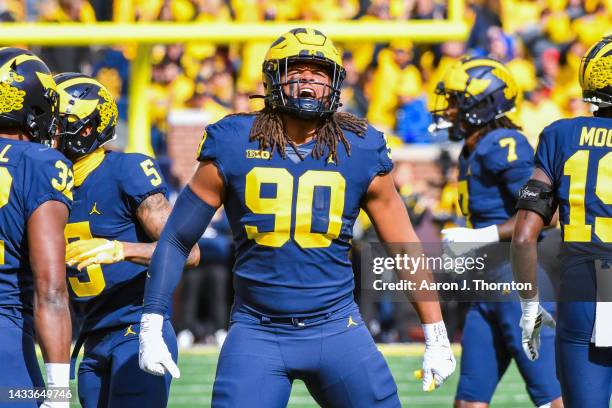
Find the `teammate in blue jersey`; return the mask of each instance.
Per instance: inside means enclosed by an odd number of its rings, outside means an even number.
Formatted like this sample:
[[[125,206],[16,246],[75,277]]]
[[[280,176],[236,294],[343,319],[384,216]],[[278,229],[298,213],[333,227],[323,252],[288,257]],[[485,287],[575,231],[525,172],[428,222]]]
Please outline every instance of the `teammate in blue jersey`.
[[[47,66],[37,57],[28,51],[16,48],[0,48],[0,305],[0,386],[2,390],[2,407],[38,407],[40,403],[35,400],[9,402],[8,390],[28,390],[44,386],[34,347],[34,336],[38,338],[45,364],[48,387],[68,387],[71,327],[64,260],[65,249],[63,232],[72,202],[71,188],[73,181],[71,163],[61,154],[50,147],[58,122],[58,97],[55,83]],[[44,402],[43,407],[67,408],[69,403],[67,399],[62,402]]]
[[[198,151],[199,166],[189,185],[179,197],[155,251],[146,290],[142,320],[140,365],[144,370],[162,375],[167,371],[168,353],[160,333],[161,321],[180,276],[187,249],[200,237],[218,206],[223,204],[232,228],[236,246],[236,261],[233,269],[235,296],[229,332],[220,354],[212,398],[212,407],[286,407],[294,379],[302,379],[319,405],[331,407],[400,407],[400,402],[393,377],[362,320],[353,298],[354,279],[349,257],[353,225],[361,207],[368,212],[383,242],[401,243],[418,242],[401,199],[389,174],[392,164],[383,134],[350,114],[338,113],[340,89],[345,74],[339,54],[330,39],[317,30],[299,28],[284,34],[271,45],[263,64],[266,108],[252,114],[231,115],[207,128]],[[423,388],[429,391],[441,385],[455,369],[455,363],[437,301],[413,301],[424,327],[426,346],[423,365]],[[427,271],[417,271],[417,280],[432,279]],[[400,250],[413,253],[406,244]]]
[[[459,178],[458,187],[460,206],[467,219],[467,228],[450,228],[442,231],[444,242],[457,243],[450,245],[456,255],[492,242],[510,241],[515,221],[515,207],[519,189],[527,181],[533,170],[533,149],[508,115],[515,107],[518,89],[511,74],[503,64],[490,58],[464,58],[451,67],[436,90],[442,108],[434,112],[449,128],[449,138],[456,141],[465,140],[459,159]],[[462,340],[461,374],[455,399],[455,407],[487,407],[496,387],[513,358],[526,383],[528,392],[536,407],[562,407],[559,385],[555,378],[554,352],[551,346],[538,362],[531,362],[521,351],[521,331],[515,324],[520,318],[521,310],[519,302],[502,301],[498,302],[474,302],[467,315]],[[510,260],[500,260],[487,271],[487,281],[507,282],[512,280]],[[554,341],[554,332],[549,329],[542,340],[552,345]]]
[[[540,306],[534,276],[537,253],[533,248],[539,233],[558,207],[563,239],[556,339],[557,370],[565,407],[608,408],[612,394],[612,316],[609,305],[611,301],[612,243],[612,36],[607,36],[590,48],[583,58],[579,71],[579,77],[585,101],[597,107],[593,117],[581,117],[554,122],[541,133],[536,155],[533,176],[522,189],[518,205],[519,211],[513,239],[514,258],[513,267],[517,280],[533,284],[533,290],[522,291],[523,314],[520,321],[525,352],[530,359],[538,359],[552,345],[542,342],[540,351],[540,329],[543,324],[553,324],[552,318]]]
[[[88,76],[76,73],[66,73],[55,76],[60,97],[61,149],[74,162],[74,204],[65,233],[67,246],[66,260],[69,265],[68,278],[73,309],[80,328],[79,338],[75,353],[84,344],[84,356],[78,370],[78,391],[82,407],[165,407],[168,399],[171,376],[159,377],[142,372],[138,366],[138,333],[148,262],[171,208],[166,198],[167,189],[155,160],[142,154],[105,151],[103,145],[114,138],[118,111],[113,97],[104,86]],[[176,338],[170,322],[166,319],[162,330],[176,360]],[[199,253],[196,248],[188,263],[192,265],[198,262]]]

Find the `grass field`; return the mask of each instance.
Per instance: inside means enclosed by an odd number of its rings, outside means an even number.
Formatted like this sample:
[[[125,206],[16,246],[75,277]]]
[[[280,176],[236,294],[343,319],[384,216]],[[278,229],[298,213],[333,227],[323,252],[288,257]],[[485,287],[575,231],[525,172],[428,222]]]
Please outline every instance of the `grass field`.
[[[452,402],[458,379],[459,367],[451,379],[442,388],[430,393],[424,393],[421,389],[420,382],[413,378],[413,371],[420,368],[423,345],[411,345],[409,346],[385,346],[381,348],[386,357],[397,383],[402,404],[406,407],[442,407],[447,408],[452,406]],[[216,364],[218,355],[216,349],[204,348],[187,351],[181,351],[179,364],[182,375],[180,379],[173,381],[169,407],[178,408],[209,407]],[[492,408],[520,408],[533,406],[526,393],[524,385],[515,366],[512,364],[499,387],[491,404]],[[290,408],[299,408],[318,407],[311,398],[302,382],[296,380],[294,384],[289,404]],[[459,356],[459,349],[455,354]]]
[[[413,378],[413,372],[420,368],[423,345],[384,345],[380,347],[387,360],[398,386],[402,406],[413,408],[451,408],[458,379],[459,368],[442,388],[430,393],[426,393],[421,390],[421,383]],[[204,347],[180,351],[179,364],[181,372],[181,378],[172,382],[169,408],[194,408],[209,407],[211,398],[218,353],[217,348]],[[524,385],[515,365],[512,364],[499,386],[491,404],[491,408],[527,408],[533,406],[526,393]],[[309,408],[318,406],[310,396],[304,384],[300,381],[295,381],[288,407],[295,408]],[[455,354],[459,361],[460,349],[456,347]],[[76,397],[71,407],[79,407]]]
[[[420,368],[421,360],[422,346],[381,347],[397,383],[402,405],[408,407],[451,407],[458,378],[458,370],[442,388],[431,393],[424,393],[421,389],[421,383],[413,378],[413,371]],[[173,382],[169,407],[178,408],[209,407],[217,358],[217,352],[208,348],[203,350],[186,351],[181,353],[180,366],[182,377]],[[532,406],[516,368],[513,364],[508,371],[499,387],[491,405],[496,408],[519,408]],[[294,384],[289,404],[293,408],[301,408],[318,407],[311,398],[302,382],[296,380]]]

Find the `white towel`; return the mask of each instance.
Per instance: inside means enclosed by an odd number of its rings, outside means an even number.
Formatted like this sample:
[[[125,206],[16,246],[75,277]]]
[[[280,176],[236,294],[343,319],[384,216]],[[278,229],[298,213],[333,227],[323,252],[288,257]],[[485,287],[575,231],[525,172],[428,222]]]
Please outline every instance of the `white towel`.
[[[598,347],[612,347],[612,263],[608,261],[603,263],[601,260],[595,260],[595,266],[597,285],[597,299],[602,301],[598,301],[596,305],[595,318],[595,324],[593,330],[591,341]]]

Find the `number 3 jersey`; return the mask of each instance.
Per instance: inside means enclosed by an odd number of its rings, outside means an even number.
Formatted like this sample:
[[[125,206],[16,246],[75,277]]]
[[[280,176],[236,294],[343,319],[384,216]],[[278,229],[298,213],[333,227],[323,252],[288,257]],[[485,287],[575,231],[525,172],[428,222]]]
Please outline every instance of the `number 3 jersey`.
[[[127,242],[152,242],[138,221],[136,214],[137,209],[144,199],[155,193],[167,194],[167,188],[161,177],[156,163],[149,157],[134,153],[106,152],[101,148],[74,164],[77,185],[74,191],[74,204],[65,233],[67,243],[81,239],[102,238]],[[68,268],[69,289],[74,311],[83,334],[96,330],[110,328],[139,322],[143,299],[147,267],[131,262],[124,261],[113,264],[93,265],[81,271],[74,268]]]
[[[562,236],[565,244],[561,254],[567,260],[594,259],[600,257],[610,259],[612,255],[612,173],[612,118],[581,117],[572,119],[560,120],[545,128],[540,136],[535,160],[536,166],[544,171],[553,184],[555,198],[559,206],[559,217],[562,228]]]
[[[344,133],[350,145],[350,157],[342,144],[338,143],[338,161],[327,159],[327,152],[318,160],[311,155],[315,140],[299,145],[296,151],[288,145],[285,159],[276,151],[260,150],[258,141],[249,141],[249,134],[255,115],[233,115],[207,127],[198,154],[198,161],[214,161],[225,183],[224,205],[233,233],[236,246],[236,259],[234,267],[235,302],[267,315],[296,317],[329,312],[353,302],[354,277],[349,257],[353,225],[370,182],[377,175],[389,172],[393,167],[383,134],[370,127],[362,138],[345,129]]]
[[[0,138],[0,313],[18,318],[31,318],[33,310],[34,280],[29,260],[29,252],[27,240],[27,222],[36,209],[47,201],[58,201],[70,208],[72,204],[72,195],[71,191],[73,180],[71,163],[58,151],[37,143]]]

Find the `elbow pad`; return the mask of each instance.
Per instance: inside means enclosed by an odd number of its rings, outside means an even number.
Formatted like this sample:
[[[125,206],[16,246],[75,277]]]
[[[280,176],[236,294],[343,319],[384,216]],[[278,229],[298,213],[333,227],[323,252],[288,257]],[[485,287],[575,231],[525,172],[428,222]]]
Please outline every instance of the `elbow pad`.
[[[537,213],[543,218],[545,225],[549,225],[556,208],[553,191],[550,185],[538,180],[530,179],[519,191],[518,200],[516,205],[516,209],[522,209],[531,211]]]

